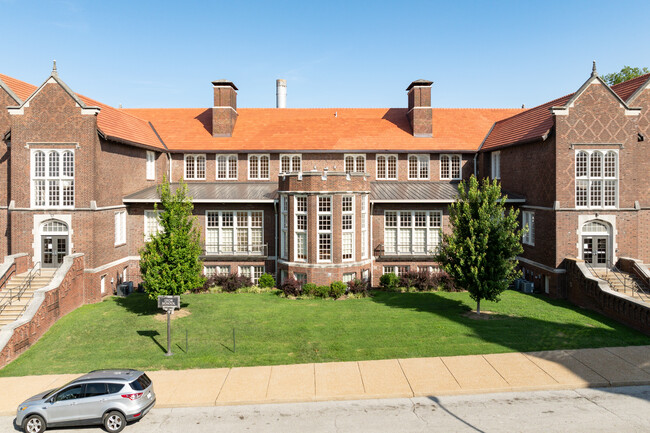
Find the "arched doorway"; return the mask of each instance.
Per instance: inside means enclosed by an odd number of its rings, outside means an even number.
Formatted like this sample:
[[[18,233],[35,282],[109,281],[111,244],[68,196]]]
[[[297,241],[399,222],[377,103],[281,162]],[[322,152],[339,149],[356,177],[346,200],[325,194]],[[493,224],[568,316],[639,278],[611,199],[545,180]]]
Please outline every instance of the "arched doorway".
[[[587,222],[583,225],[581,230],[582,248],[582,257],[585,262],[594,267],[605,267],[611,265],[611,244],[612,246],[610,225],[603,221],[597,220],[592,220]]]
[[[52,219],[44,222],[41,226],[40,235],[41,233],[41,265],[45,268],[57,268],[63,262],[63,258],[68,254],[69,244],[69,234],[67,224],[58,220]]]

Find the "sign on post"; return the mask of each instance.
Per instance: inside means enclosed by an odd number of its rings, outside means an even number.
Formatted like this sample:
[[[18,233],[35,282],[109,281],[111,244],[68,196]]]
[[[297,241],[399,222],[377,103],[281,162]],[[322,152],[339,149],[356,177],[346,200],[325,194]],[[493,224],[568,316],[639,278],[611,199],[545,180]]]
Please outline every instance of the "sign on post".
[[[180,296],[158,296],[158,308],[161,308],[166,311],[167,315],[167,351],[166,356],[170,356],[174,354],[170,350],[171,346],[171,332],[170,317],[175,309],[180,309]]]

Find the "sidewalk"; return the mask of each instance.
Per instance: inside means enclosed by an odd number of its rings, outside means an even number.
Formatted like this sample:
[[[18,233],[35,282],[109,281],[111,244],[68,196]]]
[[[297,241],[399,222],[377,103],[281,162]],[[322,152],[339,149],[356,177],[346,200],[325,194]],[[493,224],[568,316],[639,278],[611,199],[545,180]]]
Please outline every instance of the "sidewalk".
[[[650,345],[609,348],[426,358],[252,367],[173,371],[169,370],[147,372],[153,381],[157,399],[156,407],[194,407],[222,405],[299,402],[450,395],[516,391],[522,391],[639,385],[650,385]],[[13,415],[21,401],[39,392],[62,385],[79,375],[66,374],[22,377],[0,378],[0,415]]]

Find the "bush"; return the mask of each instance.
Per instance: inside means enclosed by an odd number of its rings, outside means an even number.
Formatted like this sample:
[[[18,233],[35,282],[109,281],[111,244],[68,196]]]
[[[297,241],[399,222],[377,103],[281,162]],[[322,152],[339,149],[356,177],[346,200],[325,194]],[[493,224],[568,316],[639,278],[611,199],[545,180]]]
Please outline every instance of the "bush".
[[[330,286],[324,285],[320,286],[317,286],[315,291],[313,296],[325,298],[329,296],[330,294]]]
[[[300,296],[302,293],[302,288],[300,283],[294,277],[289,277],[284,280],[281,285],[280,289],[284,294],[286,296]]]
[[[335,281],[331,283],[330,288],[330,294],[334,299],[338,299],[346,293],[347,288],[346,284],[340,281]]]
[[[243,287],[248,287],[252,286],[252,282],[250,278],[237,274],[231,274],[222,279],[221,283],[221,287],[223,292],[234,292]]]
[[[313,283],[304,283],[302,287],[302,291],[304,295],[310,296],[314,296],[316,292],[317,288],[317,285]]]
[[[416,287],[416,283],[418,279],[418,272],[416,272],[410,271],[412,272],[407,272],[400,276],[399,279],[399,287],[404,287],[402,288],[408,289],[414,287]]]
[[[458,288],[455,283],[453,279],[450,275],[445,272],[438,272],[437,275],[438,281],[438,285],[443,291],[450,292],[459,292],[463,289]]]
[[[351,294],[360,294],[364,296],[368,296],[368,292],[369,282],[358,279],[355,279],[348,282],[348,292]]]
[[[261,275],[258,283],[259,287],[264,288],[271,288],[275,287],[276,283],[274,278],[269,274],[265,273],[266,274]]]
[[[396,291],[398,287],[399,280],[398,276],[393,273],[388,273],[380,276],[380,286],[385,290],[392,291]]]

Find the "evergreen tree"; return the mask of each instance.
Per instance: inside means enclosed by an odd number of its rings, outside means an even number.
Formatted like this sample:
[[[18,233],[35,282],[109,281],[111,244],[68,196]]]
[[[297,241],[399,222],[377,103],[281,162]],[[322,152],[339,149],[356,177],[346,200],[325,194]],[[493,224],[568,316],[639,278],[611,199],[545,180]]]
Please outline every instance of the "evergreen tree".
[[[194,225],[195,219],[192,215],[193,205],[191,198],[187,196],[187,186],[182,180],[173,193],[169,182],[164,178],[162,183],[158,188],[162,211],[159,215],[160,231],[152,236],[140,251],[140,270],[146,292],[151,299],[155,299],[160,295],[180,295],[191,289],[201,286],[205,282],[202,273],[202,263],[199,258],[202,251],[199,231]]]
[[[444,235],[438,259],[444,269],[454,280],[457,286],[468,291],[472,299],[477,302],[477,313],[480,313],[480,300],[498,301],[500,295],[519,274],[515,257],[523,251],[521,243],[522,230],[519,229],[518,216],[520,211],[513,209],[507,210],[500,186],[495,179],[492,183],[486,178],[480,186],[476,177],[472,175],[467,186],[464,181],[459,184],[459,198],[450,207],[450,223],[453,231],[448,235]]]

